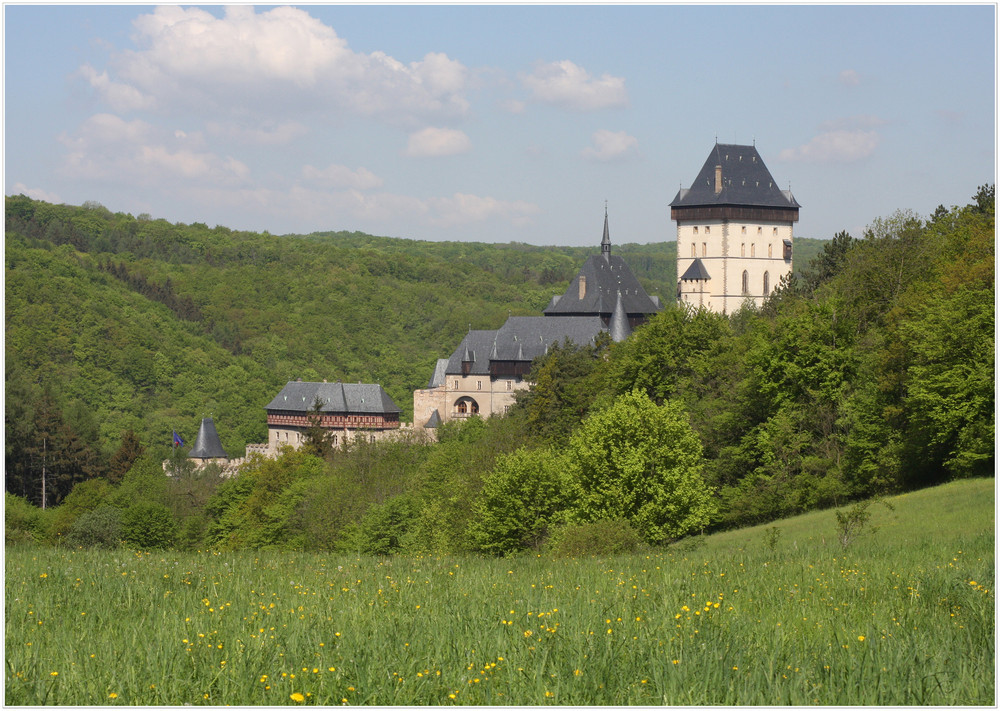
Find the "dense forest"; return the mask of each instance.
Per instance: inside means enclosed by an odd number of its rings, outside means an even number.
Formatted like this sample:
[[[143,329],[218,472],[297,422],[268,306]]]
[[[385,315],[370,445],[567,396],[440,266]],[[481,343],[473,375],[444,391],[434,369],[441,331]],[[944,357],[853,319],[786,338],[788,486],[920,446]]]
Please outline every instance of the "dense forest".
[[[425,385],[436,358],[448,355],[467,328],[496,328],[510,314],[537,314],[566,284],[593,249],[420,242],[349,233],[273,236],[112,213],[100,205],[57,206],[19,196],[6,198],[6,473],[8,539],[228,548],[265,548],[509,553],[584,537],[657,545],[699,531],[767,521],[786,514],[994,471],[994,189],[989,185],[965,207],[939,208],[927,219],[902,211],[877,220],[857,238],[842,232],[828,241],[796,239],[796,272],[761,309],[748,307],[728,317],[674,305],[675,243],[617,246],[646,288],[669,306],[621,344],[556,348],[533,366],[533,384],[507,416],[443,427],[437,445],[408,440],[301,451],[248,464],[237,478],[221,481],[213,471],[194,471],[178,451],[165,478],[160,462],[169,455],[172,429],[192,440],[201,416],[213,416],[230,456],[267,437],[262,408],[287,380],[334,378],[382,383],[408,416],[412,390]]]

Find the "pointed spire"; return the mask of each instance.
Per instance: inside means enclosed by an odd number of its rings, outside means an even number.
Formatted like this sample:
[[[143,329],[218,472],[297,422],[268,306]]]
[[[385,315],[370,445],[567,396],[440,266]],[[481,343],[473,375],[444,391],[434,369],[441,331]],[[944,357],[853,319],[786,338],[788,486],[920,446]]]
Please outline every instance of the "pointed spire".
[[[631,328],[624,308],[620,291],[618,290],[616,304],[609,323],[609,330],[612,341],[617,342],[625,341],[631,333]]]
[[[606,200],[605,211],[605,215],[603,236],[601,244],[601,252],[606,261],[609,261],[610,257],[611,244],[609,234],[607,203]]]

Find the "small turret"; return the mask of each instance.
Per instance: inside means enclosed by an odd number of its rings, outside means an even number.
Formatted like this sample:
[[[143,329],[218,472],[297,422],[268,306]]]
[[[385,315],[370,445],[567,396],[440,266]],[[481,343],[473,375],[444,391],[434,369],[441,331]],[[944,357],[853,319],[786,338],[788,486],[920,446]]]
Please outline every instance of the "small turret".
[[[611,245],[609,234],[608,216],[607,209],[607,204],[606,209],[605,216],[603,236],[601,244],[601,251],[602,255],[606,261],[610,261]]]

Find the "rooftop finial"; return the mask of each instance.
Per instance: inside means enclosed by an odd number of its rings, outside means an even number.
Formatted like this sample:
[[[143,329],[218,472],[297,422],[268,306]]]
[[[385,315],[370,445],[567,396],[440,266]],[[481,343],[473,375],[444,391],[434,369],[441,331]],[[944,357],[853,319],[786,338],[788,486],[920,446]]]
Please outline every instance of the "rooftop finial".
[[[601,252],[606,261],[609,261],[610,257],[611,245],[609,234],[607,203],[607,199],[605,202],[605,216],[603,236],[601,244]]]

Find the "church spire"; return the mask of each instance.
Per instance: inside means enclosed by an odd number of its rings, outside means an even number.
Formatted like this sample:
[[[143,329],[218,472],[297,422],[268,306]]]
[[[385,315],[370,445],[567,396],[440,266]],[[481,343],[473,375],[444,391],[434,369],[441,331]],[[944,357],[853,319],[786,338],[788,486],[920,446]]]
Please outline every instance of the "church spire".
[[[610,257],[611,244],[609,234],[608,218],[607,205],[607,201],[605,201],[605,216],[603,236],[601,244],[601,252],[606,261],[609,261]]]

